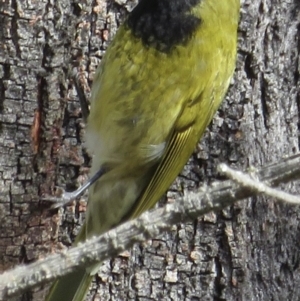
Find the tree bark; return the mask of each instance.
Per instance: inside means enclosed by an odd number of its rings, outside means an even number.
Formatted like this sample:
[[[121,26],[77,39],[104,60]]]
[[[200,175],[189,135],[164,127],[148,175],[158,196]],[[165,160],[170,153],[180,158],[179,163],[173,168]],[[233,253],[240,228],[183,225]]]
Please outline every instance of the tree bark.
[[[86,180],[90,160],[84,147],[84,126],[73,78],[74,70],[88,97],[93,74],[118,26],[134,3],[119,1],[32,1],[10,0],[0,4],[0,117],[1,124],[0,131],[0,272],[22,263],[29,263],[56,251],[70,246],[84,218],[85,206],[83,200],[59,210],[49,210],[50,204],[40,198],[45,195],[53,195],[56,186],[74,189]],[[298,207],[279,203],[262,197],[255,197],[218,212],[207,215],[191,223],[174,226],[171,231],[146,243],[135,246],[118,257],[104,263],[97,276],[87,300],[269,300],[298,300],[300,296],[298,285],[300,278]],[[218,163],[225,162],[240,169],[277,161],[282,157],[299,152],[299,35],[300,7],[297,0],[282,1],[272,0],[252,1],[244,0],[242,4],[239,37],[238,61],[234,79],[224,102],[194,154],[161,203],[172,202],[187,190],[193,190],[216,179],[222,179],[216,169]],[[43,300],[47,286],[21,295],[16,300]],[[300,194],[299,182],[281,187],[288,191]]]

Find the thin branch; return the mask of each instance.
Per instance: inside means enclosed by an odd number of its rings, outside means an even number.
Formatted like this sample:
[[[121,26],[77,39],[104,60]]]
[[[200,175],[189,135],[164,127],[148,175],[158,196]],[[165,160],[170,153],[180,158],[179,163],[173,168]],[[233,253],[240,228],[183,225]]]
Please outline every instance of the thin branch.
[[[300,197],[296,196],[274,188],[270,187],[263,182],[258,180],[251,176],[251,174],[246,174],[240,171],[233,170],[225,164],[220,164],[218,167],[220,172],[227,176],[227,177],[231,179],[242,187],[250,189],[254,192],[258,194],[263,194],[274,198],[281,201],[286,202],[293,204],[300,205]]]
[[[20,266],[12,270],[6,272],[0,276],[0,300],[6,300],[10,297],[23,291],[53,280],[58,277],[71,272],[80,266],[88,266],[94,263],[103,261],[116,255],[125,250],[130,248],[133,244],[147,240],[158,236],[163,232],[171,229],[173,224],[190,221],[211,211],[216,211],[243,199],[264,191],[245,185],[246,188],[232,181],[215,182],[212,186],[204,186],[196,193],[188,193],[182,198],[171,204],[167,204],[164,208],[161,208],[145,213],[137,219],[126,223],[98,237],[89,240],[67,251],[48,256],[49,257],[26,266]],[[300,154],[285,159],[279,163],[270,165],[255,172],[255,177],[270,186],[274,186],[300,178]]]

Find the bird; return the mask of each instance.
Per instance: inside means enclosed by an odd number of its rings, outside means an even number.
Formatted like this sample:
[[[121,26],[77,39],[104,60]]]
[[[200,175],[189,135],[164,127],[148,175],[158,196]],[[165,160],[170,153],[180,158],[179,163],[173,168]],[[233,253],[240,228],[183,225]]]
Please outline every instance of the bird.
[[[89,186],[86,219],[74,243],[76,245],[91,237],[100,235],[126,221],[137,217],[154,206],[167,190],[183,168],[220,105],[227,91],[235,69],[237,49],[237,35],[239,18],[240,0],[140,0],[119,28],[95,73],[92,86],[90,111],[87,122],[86,135],[87,148],[92,156],[91,174],[98,174],[97,179]],[[82,301],[85,297],[98,265],[81,268],[56,280],[52,286],[46,300],[51,301]]]

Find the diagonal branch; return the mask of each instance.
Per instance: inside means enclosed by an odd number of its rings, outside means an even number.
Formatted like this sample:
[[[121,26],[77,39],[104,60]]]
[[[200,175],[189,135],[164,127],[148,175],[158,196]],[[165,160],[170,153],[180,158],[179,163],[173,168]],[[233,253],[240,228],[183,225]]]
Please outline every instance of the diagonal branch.
[[[256,178],[254,185],[255,186],[236,182],[241,182],[238,178],[244,175],[235,172],[234,181],[226,181],[213,183],[211,186],[204,186],[196,193],[189,192],[182,198],[171,204],[167,204],[164,208],[160,208],[143,214],[138,219],[130,221],[98,237],[93,238],[75,247],[71,248],[67,251],[51,255],[30,265],[17,267],[0,275],[0,300],[6,300],[10,297],[41,284],[51,282],[56,278],[66,274],[81,266],[88,266],[96,262],[100,262],[117,255],[121,252],[129,248],[134,244],[138,242],[142,242],[148,239],[156,237],[165,231],[170,230],[173,224],[190,221],[211,211],[216,211],[247,197],[265,192],[265,188],[261,189],[257,189],[256,185],[258,181],[266,183],[268,187],[295,180],[300,178],[300,153],[291,157],[284,159],[280,162],[275,164],[269,165],[259,170],[251,172],[251,176]]]

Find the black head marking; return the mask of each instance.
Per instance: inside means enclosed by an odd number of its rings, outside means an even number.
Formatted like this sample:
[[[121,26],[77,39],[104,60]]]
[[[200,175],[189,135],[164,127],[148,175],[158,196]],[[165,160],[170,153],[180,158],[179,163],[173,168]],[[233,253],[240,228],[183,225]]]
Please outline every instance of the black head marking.
[[[173,46],[187,42],[200,24],[200,19],[191,14],[191,9],[203,0],[141,0],[135,8],[130,14],[126,22],[127,25],[132,31],[135,36],[142,39],[143,43],[151,47],[154,47],[161,51],[169,52]]]

